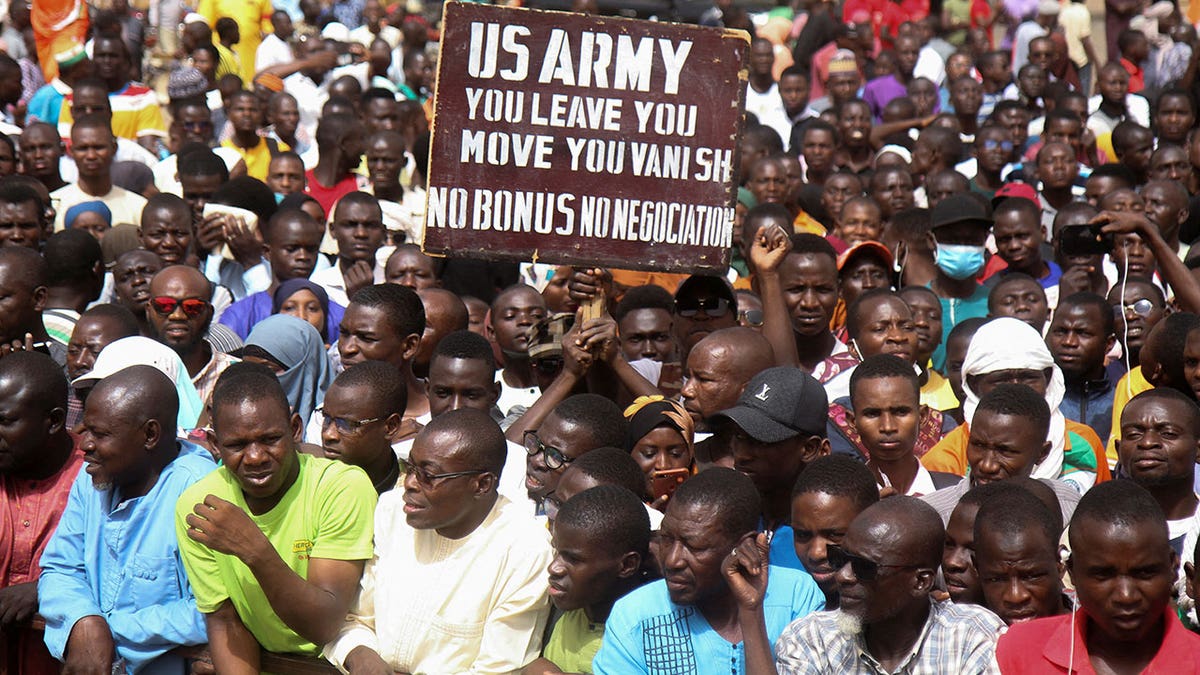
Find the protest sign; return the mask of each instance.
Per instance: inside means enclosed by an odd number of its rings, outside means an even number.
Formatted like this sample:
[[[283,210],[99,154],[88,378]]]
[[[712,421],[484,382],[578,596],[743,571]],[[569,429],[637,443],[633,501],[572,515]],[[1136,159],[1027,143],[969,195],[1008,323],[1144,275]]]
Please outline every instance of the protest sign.
[[[427,252],[499,260],[523,260],[681,272],[723,272],[727,267],[733,232],[737,146],[746,78],[742,65],[750,41],[746,32],[568,13],[518,9],[450,1],[445,5],[431,144],[424,248]]]

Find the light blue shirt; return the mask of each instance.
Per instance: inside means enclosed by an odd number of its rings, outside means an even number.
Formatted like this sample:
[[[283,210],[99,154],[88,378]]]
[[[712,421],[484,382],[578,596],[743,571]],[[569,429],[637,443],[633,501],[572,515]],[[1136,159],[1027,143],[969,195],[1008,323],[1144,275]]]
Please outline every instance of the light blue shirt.
[[[95,615],[105,618],[113,635],[118,657],[126,661],[126,673],[184,674],[184,659],[164,654],[178,646],[206,643],[205,621],[197,609],[179,554],[174,521],[176,502],[184,490],[217,467],[208,451],[191,443],[180,441],[180,454],[163,470],[154,486],[142,497],[120,501],[112,490],[96,491],[89,474],[82,470],[73,485],[56,533],[49,541],[41,559],[43,570],[38,583],[40,614],[45,618],[45,641],[52,656],[62,660],[72,628],[79,619]]]
[[[607,621],[603,643],[593,662],[595,675],[671,674],[745,675],[745,655],[742,643],[732,644],[715,631],[696,607],[675,605],[670,600],[665,581],[659,580],[635,590],[617,601]],[[807,573],[771,565],[769,569],[767,588],[763,603],[767,633],[772,644],[792,621],[824,608],[824,595]]]

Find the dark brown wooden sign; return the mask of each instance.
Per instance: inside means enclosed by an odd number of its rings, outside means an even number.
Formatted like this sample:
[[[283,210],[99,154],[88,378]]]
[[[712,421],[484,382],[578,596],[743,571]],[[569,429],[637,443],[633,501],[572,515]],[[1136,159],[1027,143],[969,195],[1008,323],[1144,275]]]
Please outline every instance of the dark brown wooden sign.
[[[746,79],[742,64],[750,42],[746,32],[449,1],[445,6],[430,155],[425,250],[433,254],[682,272],[724,272],[733,237],[737,145]]]

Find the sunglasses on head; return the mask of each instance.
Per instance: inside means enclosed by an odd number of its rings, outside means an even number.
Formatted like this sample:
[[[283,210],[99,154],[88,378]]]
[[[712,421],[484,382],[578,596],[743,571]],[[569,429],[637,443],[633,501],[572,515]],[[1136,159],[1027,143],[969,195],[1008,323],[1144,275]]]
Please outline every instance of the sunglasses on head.
[[[187,317],[193,318],[200,315],[208,308],[209,304],[207,301],[197,298],[188,298],[182,300],[167,296],[158,296],[150,299],[150,306],[159,314],[165,316],[171,315],[177,307],[182,307],[182,310]]]
[[[854,575],[859,581],[874,581],[878,577],[880,569],[885,568],[908,569],[916,569],[918,565],[904,565],[879,563],[858,555],[849,553],[837,545],[828,545],[826,549],[827,560],[831,568],[835,570],[840,570],[849,564]]]
[[[729,301],[723,298],[699,298],[676,302],[676,313],[680,316],[686,318],[696,317],[702,310],[708,317],[717,318],[723,316],[729,311]]]

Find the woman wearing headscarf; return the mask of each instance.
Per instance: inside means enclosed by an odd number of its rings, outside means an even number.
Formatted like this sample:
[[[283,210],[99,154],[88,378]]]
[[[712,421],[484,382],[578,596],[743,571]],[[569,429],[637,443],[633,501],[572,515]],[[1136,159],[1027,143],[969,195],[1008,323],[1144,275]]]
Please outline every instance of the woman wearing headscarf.
[[[965,475],[968,468],[966,453],[969,437],[969,426],[981,397],[1002,382],[1027,385],[1044,396],[1051,412],[1050,428],[1046,439],[1051,447],[1046,457],[1033,468],[1032,477],[1042,479],[1057,479],[1072,484],[1083,493],[1094,484],[1111,479],[1103,447],[1094,431],[1082,424],[1066,419],[1059,409],[1065,390],[1064,378],[1038,331],[1018,319],[1004,317],[992,320],[981,327],[971,340],[962,368],[964,399],[963,407],[965,423],[950,433],[920,460],[927,469]]]
[[[676,488],[694,472],[694,423],[689,413],[678,402],[656,395],[639,397],[624,412],[628,425],[626,446],[646,476],[646,494],[656,508],[661,508]]]
[[[185,437],[187,432],[200,426],[203,409],[202,401],[182,361],[176,352],[160,342],[141,336],[133,336],[114,341],[103,348],[96,358],[91,371],[75,379],[71,384],[77,389],[89,388],[100,380],[121,370],[136,365],[149,365],[164,373],[174,383],[179,399],[179,409],[177,419],[180,437]]]
[[[265,364],[275,372],[286,394],[293,411],[307,421],[315,408],[319,407],[333,378],[333,373],[321,337],[316,328],[304,320],[285,314],[276,314],[258,323],[247,338],[243,352],[243,360]]]
[[[274,292],[272,298],[272,314],[284,314],[299,318],[309,323],[316,328],[325,344],[330,344],[331,340],[336,340],[338,327],[344,313],[344,308],[330,301],[324,288],[308,279],[298,278],[282,282]]]
[[[66,228],[82,229],[93,235],[97,240],[102,241],[108,231],[112,226],[112,213],[108,206],[102,201],[94,200],[79,203],[69,208],[64,217],[64,224]]]

